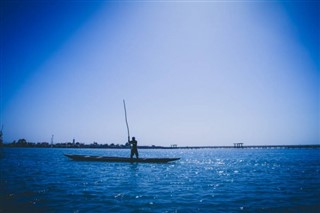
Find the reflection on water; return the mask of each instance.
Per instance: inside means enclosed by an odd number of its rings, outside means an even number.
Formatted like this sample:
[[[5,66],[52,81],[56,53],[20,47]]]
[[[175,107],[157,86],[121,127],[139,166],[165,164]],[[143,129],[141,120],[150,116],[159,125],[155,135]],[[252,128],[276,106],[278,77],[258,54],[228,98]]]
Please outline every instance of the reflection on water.
[[[140,150],[141,157],[180,157],[181,161],[165,164],[143,164],[91,162],[81,162],[73,161],[65,157],[64,153],[117,156],[128,157],[130,150],[70,149],[36,149],[8,148],[0,150],[1,182],[0,181],[1,195],[0,212],[28,211],[33,212],[109,212],[130,212],[134,211],[145,212],[192,212],[199,211],[203,212],[245,211],[297,211],[318,211],[320,207],[318,203],[320,199],[320,161],[319,149],[275,149],[269,150],[239,149],[151,150]]]

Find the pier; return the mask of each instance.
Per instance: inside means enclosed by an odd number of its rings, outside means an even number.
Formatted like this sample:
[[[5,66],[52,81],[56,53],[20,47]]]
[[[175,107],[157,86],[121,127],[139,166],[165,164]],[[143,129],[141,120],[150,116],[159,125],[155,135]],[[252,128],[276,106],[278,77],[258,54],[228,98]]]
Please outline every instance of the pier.
[[[234,148],[243,148],[243,143],[234,143]]]

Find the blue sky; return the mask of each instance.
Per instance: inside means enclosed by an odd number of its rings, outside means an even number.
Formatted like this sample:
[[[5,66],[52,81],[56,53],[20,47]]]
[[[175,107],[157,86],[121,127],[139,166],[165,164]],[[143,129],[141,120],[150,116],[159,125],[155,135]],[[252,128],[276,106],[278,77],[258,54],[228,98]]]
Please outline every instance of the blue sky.
[[[126,100],[131,135],[136,137],[140,145],[164,145],[176,144],[180,146],[229,145],[238,142],[254,145],[267,144],[320,144],[319,83],[320,79],[319,50],[319,1],[302,2],[232,1],[228,2],[214,1],[191,2],[187,1],[135,1],[131,2],[95,1],[3,1],[1,7],[1,122],[4,126],[4,140],[8,143],[23,137],[32,142],[50,141],[51,135],[55,134],[55,142],[76,141],[88,143],[124,143],[127,137],[122,100]]]

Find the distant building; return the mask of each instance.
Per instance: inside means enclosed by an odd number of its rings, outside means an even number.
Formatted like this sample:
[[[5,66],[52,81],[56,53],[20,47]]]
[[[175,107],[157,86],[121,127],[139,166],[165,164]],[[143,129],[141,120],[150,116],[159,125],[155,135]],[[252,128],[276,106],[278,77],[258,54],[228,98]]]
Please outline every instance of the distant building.
[[[53,142],[54,144],[53,140],[54,142],[54,135],[52,135],[51,140],[51,147],[53,147]]]
[[[171,144],[171,148],[177,148],[177,144]]]

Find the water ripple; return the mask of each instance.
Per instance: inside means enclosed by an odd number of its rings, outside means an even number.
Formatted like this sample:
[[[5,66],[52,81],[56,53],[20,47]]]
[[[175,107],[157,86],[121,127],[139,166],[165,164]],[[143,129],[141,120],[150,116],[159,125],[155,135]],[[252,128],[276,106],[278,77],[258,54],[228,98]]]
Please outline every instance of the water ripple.
[[[12,212],[24,210],[28,212],[193,212],[258,211],[293,211],[297,209],[310,211],[319,210],[320,190],[320,156],[318,150],[306,149],[289,150],[283,149],[266,150],[236,149],[165,150],[141,150],[139,155],[147,157],[181,157],[180,161],[167,164],[136,164],[89,162],[78,162],[70,160],[63,156],[64,152],[82,154],[124,156],[128,155],[128,150],[64,149],[1,149],[3,156],[0,160],[1,176],[0,180],[1,194],[0,212]]]

